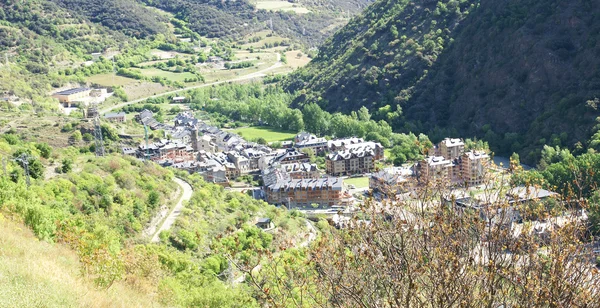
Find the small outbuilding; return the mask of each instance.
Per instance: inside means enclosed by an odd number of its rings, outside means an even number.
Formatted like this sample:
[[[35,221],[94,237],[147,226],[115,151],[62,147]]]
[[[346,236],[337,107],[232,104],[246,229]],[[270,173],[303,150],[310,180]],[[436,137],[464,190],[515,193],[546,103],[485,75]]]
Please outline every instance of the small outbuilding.
[[[268,229],[272,229],[274,226],[270,218],[259,218],[257,223],[256,224],[257,227],[262,229],[264,230]]]
[[[173,97],[172,102],[175,103],[185,103],[186,101],[186,97],[184,96],[175,96],[177,97]]]

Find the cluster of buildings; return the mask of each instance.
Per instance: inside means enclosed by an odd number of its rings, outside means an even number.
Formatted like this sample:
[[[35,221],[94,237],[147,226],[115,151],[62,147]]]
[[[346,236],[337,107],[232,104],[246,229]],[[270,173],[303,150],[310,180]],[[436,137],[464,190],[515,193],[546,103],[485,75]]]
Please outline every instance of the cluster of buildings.
[[[232,179],[248,174],[262,178],[263,197],[270,203],[294,207],[323,207],[352,205],[354,200],[341,177],[369,173],[369,188],[393,197],[403,193],[413,186],[436,181],[459,185],[472,186],[481,184],[484,179],[489,157],[484,151],[465,151],[465,143],[460,139],[446,139],[432,149],[429,156],[411,167],[398,167],[381,170],[376,170],[377,161],[384,159],[384,149],[381,144],[354,137],[334,140],[327,140],[305,132],[297,134],[288,148],[273,149],[268,146],[247,141],[237,134],[215,127],[195,118],[191,112],[184,112],[177,115],[172,126],[159,123],[147,109],[136,116],[137,120],[152,129],[162,129],[172,137],[135,148],[124,148],[123,153],[202,175],[206,181],[228,186]],[[321,170],[310,160],[313,154],[325,158],[326,170]]]
[[[419,185],[435,184],[436,185],[465,187],[478,186],[484,183],[487,171],[489,167],[490,159],[489,155],[485,152],[476,150],[466,151],[463,139],[446,138],[430,150],[427,157],[410,167],[397,167],[385,169],[371,174],[369,178],[369,188],[386,196],[395,199],[400,195]]]
[[[201,174],[206,181],[228,186],[231,180],[243,175],[249,174],[261,177],[265,199],[271,203],[297,207],[318,206],[325,207],[335,205],[343,206],[352,204],[353,199],[340,176],[374,171],[376,161],[383,158],[383,147],[377,143],[365,141],[359,138],[349,138],[330,141],[307,133],[299,133],[289,145],[282,149],[273,149],[268,146],[247,141],[237,134],[210,125],[195,118],[191,112],[182,112],[175,117],[173,126],[157,122],[151,111],[145,110],[136,116],[137,120],[153,130],[161,129],[172,138],[141,145],[136,148],[123,148],[124,154],[154,161],[164,166],[169,166]],[[311,160],[310,151],[315,154],[325,155],[328,168],[324,173]]]

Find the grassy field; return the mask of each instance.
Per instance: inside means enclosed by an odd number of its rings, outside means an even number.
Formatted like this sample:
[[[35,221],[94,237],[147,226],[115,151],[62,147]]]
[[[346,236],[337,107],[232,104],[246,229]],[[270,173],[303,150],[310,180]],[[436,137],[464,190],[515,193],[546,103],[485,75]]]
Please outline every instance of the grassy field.
[[[311,11],[305,8],[298,4],[291,3],[287,1],[271,0],[257,0],[256,5],[258,9],[261,9],[275,11],[292,11],[298,14],[305,14]]]
[[[309,63],[311,59],[309,58],[303,53],[299,50],[294,50],[296,51],[289,51],[285,53],[287,60],[287,65],[292,68],[298,68],[304,66]],[[301,57],[297,57],[299,53],[301,53]]]
[[[157,49],[154,49],[150,51],[150,55],[158,57],[160,59],[168,59],[175,58],[177,55],[181,58],[185,58],[191,56],[188,54],[182,53],[174,51],[165,51]]]
[[[248,36],[247,38],[255,37],[259,37],[262,38],[260,41],[251,43],[244,44],[240,46],[243,50],[244,49],[251,47],[258,48],[262,48],[267,43],[272,43],[286,41],[290,39],[275,35],[270,36],[266,36],[272,33],[271,32],[271,31],[264,30],[266,31],[261,31]]]
[[[106,74],[101,74],[88,77],[87,80],[89,82],[98,84],[104,86],[113,86],[113,75],[111,72]],[[125,77],[119,76],[114,76],[114,86],[124,86],[134,84],[138,82],[137,80]]]
[[[357,177],[355,178],[350,178],[344,179],[344,183],[348,185],[353,185],[357,188],[367,188],[369,185],[369,178],[367,177]]]
[[[78,258],[75,252],[60,244],[51,244],[39,241],[28,228],[21,224],[15,223],[4,217],[0,213],[0,231],[2,235],[0,239],[0,307],[154,307],[158,306],[151,297],[143,292],[137,292],[121,283],[116,283],[109,289],[98,289],[90,282],[82,277]]]
[[[256,139],[260,137],[264,138],[267,142],[284,141],[290,140],[295,137],[296,133],[292,132],[269,127],[247,127],[243,128],[239,128],[232,131],[235,133],[241,135],[244,139],[248,140],[252,140]]]
[[[182,82],[187,78],[193,78],[197,77],[193,74],[188,72],[179,73],[164,71],[159,69],[153,68],[150,68],[146,69],[142,69],[141,71],[144,76],[151,77],[157,76],[159,77],[163,77],[173,81],[178,81]]]

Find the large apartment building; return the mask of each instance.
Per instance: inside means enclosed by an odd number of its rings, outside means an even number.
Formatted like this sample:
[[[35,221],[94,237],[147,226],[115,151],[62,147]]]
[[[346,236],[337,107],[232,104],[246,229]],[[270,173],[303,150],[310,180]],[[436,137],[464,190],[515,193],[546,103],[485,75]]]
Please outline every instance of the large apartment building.
[[[144,144],[140,145],[135,153],[136,153],[138,157],[152,160],[160,163],[164,162],[177,163],[187,161],[194,161],[196,158],[196,154],[191,146],[179,142],[168,140],[162,140],[159,142],[152,143],[147,146]]]
[[[428,156],[417,164],[417,172],[418,178],[421,183],[432,183],[449,185],[453,184],[469,186],[473,186],[482,185],[489,162],[489,157],[485,152],[479,151],[470,151],[462,153],[456,158],[452,159],[448,159],[443,156]]]
[[[366,142],[361,138],[351,137],[353,138],[348,138],[333,140],[328,142],[328,147],[331,152],[347,151],[357,149],[369,148],[373,151],[375,160],[382,160],[384,157],[384,147],[379,143],[371,141]]]
[[[417,163],[417,174],[419,182],[424,183],[447,184],[455,182],[457,180],[455,176],[458,172],[457,165],[452,161],[442,156],[429,156]]]
[[[460,168],[461,176],[460,180],[465,182],[466,186],[473,186],[482,185],[486,171],[488,167],[489,161],[489,156],[485,152],[477,151],[470,151],[463,154],[460,159]]]
[[[463,140],[458,138],[446,138],[440,142],[436,148],[435,147],[436,151],[435,155],[443,157],[447,159],[453,159],[457,158],[462,155],[465,151],[465,145]]]
[[[352,204],[354,200],[352,196],[348,193],[347,189],[341,178],[323,178],[319,179],[291,179],[278,181],[266,188],[267,202],[274,204],[282,204],[291,207],[309,207],[316,204],[322,207],[334,206],[335,205],[348,206]]]
[[[296,137],[299,141],[294,144],[294,147],[301,151],[301,150],[306,149],[311,149],[314,153],[318,153],[325,152],[328,147],[328,141],[324,138],[319,138],[314,135],[310,135],[306,138]]]
[[[327,174],[336,176],[367,173],[373,171],[375,166],[374,162],[375,158],[374,151],[368,147],[356,148],[350,150],[329,154],[326,159]]]

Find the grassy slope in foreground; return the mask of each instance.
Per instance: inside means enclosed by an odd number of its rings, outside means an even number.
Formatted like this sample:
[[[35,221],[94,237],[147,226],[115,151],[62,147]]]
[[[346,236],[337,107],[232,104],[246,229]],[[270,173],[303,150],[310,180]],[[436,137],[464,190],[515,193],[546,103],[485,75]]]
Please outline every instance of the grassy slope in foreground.
[[[39,241],[27,227],[9,220],[0,214],[0,278],[0,307],[150,307],[157,306],[150,297],[125,286],[120,283],[116,283],[108,289],[99,289],[81,277],[80,267],[77,255],[65,246]]]

